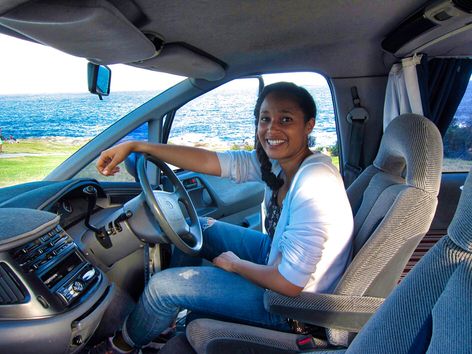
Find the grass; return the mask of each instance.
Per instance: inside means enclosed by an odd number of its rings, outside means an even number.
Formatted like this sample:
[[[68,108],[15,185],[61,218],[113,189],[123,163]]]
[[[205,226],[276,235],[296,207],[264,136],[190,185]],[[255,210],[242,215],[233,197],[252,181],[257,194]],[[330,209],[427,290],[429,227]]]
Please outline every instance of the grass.
[[[56,167],[86,142],[84,141],[72,141],[68,142],[55,140],[33,139],[21,141],[16,144],[3,143],[3,154],[18,154],[18,157],[0,158],[0,187],[41,180],[45,177]],[[472,161],[467,161],[451,159],[444,159],[443,171],[469,171],[472,167]],[[335,166],[339,168],[339,157],[333,156],[332,161]],[[90,167],[88,173],[96,173],[94,166]],[[38,154],[38,156],[23,156],[20,154]]]
[[[332,161],[333,165],[337,167],[339,171],[339,156],[331,156]]]
[[[65,155],[61,156],[52,155],[50,156],[32,156],[13,158],[4,158],[0,159],[0,187],[41,180],[45,177],[56,167],[65,160],[69,156]]]
[[[230,148],[230,150],[242,150],[251,151],[255,148],[253,146],[246,143],[244,144],[233,144]],[[334,166],[336,166],[339,171],[339,156],[331,156],[332,162]]]
[[[76,141],[66,142],[55,139],[48,140],[42,139],[27,139],[15,144],[3,143],[3,154],[18,154],[18,157],[0,158],[0,187],[4,187],[22,183],[41,180],[83,145],[86,141]],[[87,174],[89,177],[97,174],[96,178],[101,179],[101,176],[96,171],[94,166],[88,166]],[[333,164],[339,168],[339,157],[332,157]],[[39,154],[36,156],[22,156],[22,154]],[[117,176],[117,180],[122,180],[124,174]],[[110,177],[106,180],[110,181]]]
[[[18,157],[0,158],[0,187],[41,180],[45,177],[56,167],[79,148],[84,143],[75,141],[71,143],[60,141],[56,139],[47,140],[43,139],[30,139],[28,140],[23,140],[15,144],[4,143],[2,147],[2,154],[18,154]],[[39,154],[36,156],[24,156],[21,154]]]
[[[445,158],[443,161],[443,172],[467,172],[471,170],[472,166],[472,160],[453,159],[449,158]]]
[[[53,154],[70,155],[78,149],[81,145],[54,141],[41,139],[30,139],[21,141],[15,144],[3,143],[3,153],[11,154],[18,153],[30,153]]]

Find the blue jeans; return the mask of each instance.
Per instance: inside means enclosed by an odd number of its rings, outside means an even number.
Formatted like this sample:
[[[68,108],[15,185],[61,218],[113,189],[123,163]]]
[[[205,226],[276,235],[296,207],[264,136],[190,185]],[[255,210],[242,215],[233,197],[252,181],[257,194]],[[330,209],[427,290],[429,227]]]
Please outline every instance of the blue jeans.
[[[123,329],[123,337],[131,346],[140,347],[150,342],[171,325],[175,319],[179,311],[186,309],[215,318],[286,331],[290,330],[286,319],[281,316],[266,311],[263,302],[264,288],[260,287],[238,275],[213,266],[193,266],[185,267],[169,268],[153,275],[145,289],[136,307],[126,320]],[[211,260],[223,252],[232,251],[241,258],[259,264],[265,264],[270,249],[271,239],[263,233],[211,219],[201,218],[200,222],[203,230],[203,245],[200,256]],[[181,264],[195,258],[184,256],[178,252],[175,256],[180,259]]]

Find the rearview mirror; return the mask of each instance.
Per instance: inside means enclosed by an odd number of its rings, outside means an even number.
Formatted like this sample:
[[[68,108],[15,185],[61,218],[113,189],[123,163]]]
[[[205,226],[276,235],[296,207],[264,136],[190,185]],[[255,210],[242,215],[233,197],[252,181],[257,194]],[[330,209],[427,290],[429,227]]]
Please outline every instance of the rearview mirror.
[[[110,92],[111,72],[110,68],[104,65],[99,65],[91,63],[88,63],[87,69],[88,73],[88,88],[91,93],[99,96],[100,100],[103,100],[102,96],[108,96]]]

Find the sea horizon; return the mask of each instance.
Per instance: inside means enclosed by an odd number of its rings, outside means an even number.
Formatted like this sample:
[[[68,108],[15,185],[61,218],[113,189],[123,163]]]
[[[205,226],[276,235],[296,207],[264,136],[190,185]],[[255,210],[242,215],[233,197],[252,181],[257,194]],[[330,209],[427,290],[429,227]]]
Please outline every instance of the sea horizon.
[[[0,95],[0,126],[3,137],[7,139],[11,136],[19,140],[31,139],[50,140],[67,143],[84,142],[91,139],[130,112],[163,91],[144,91],[117,91],[100,101],[96,96],[88,93],[70,93],[22,94]],[[233,87],[212,91],[190,102],[179,109],[172,126],[170,141],[181,144],[212,145],[229,147],[252,144],[254,137],[254,124],[253,109],[258,93]],[[327,147],[337,144],[337,140],[334,111],[331,93],[328,86],[305,86],[314,97],[317,107],[316,125],[313,134],[314,146]],[[469,85],[460,106],[455,114],[456,124],[469,124],[472,111],[472,85]],[[127,136],[126,139],[147,139],[147,126],[141,126]]]
[[[163,91],[118,91],[100,101],[95,95],[87,93],[58,93],[10,95],[0,95],[0,126],[3,136],[7,139],[11,136],[18,140],[33,139],[63,141],[88,140],[94,137],[124,116]],[[250,144],[254,138],[254,124],[253,109],[258,93],[231,86],[229,89],[214,90],[188,103],[179,110],[174,121],[169,140],[177,143],[190,144],[199,144],[210,143],[210,145],[227,146]],[[329,146],[336,144],[336,134],[333,105],[329,88],[320,86],[305,86],[315,98],[318,110],[315,137],[316,145]],[[126,139],[147,139],[147,126],[141,126],[130,134]]]

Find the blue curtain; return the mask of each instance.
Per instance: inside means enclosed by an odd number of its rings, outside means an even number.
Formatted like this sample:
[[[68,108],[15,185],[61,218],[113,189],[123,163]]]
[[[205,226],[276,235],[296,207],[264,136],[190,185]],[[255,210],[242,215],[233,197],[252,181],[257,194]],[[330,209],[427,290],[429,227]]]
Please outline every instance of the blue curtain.
[[[424,55],[422,62],[418,67],[418,80],[420,84],[420,89],[423,102],[423,114],[435,123],[443,136],[452,120],[457,109],[467,88],[472,71],[472,59],[456,59],[452,58],[444,59],[433,59],[428,61]]]

